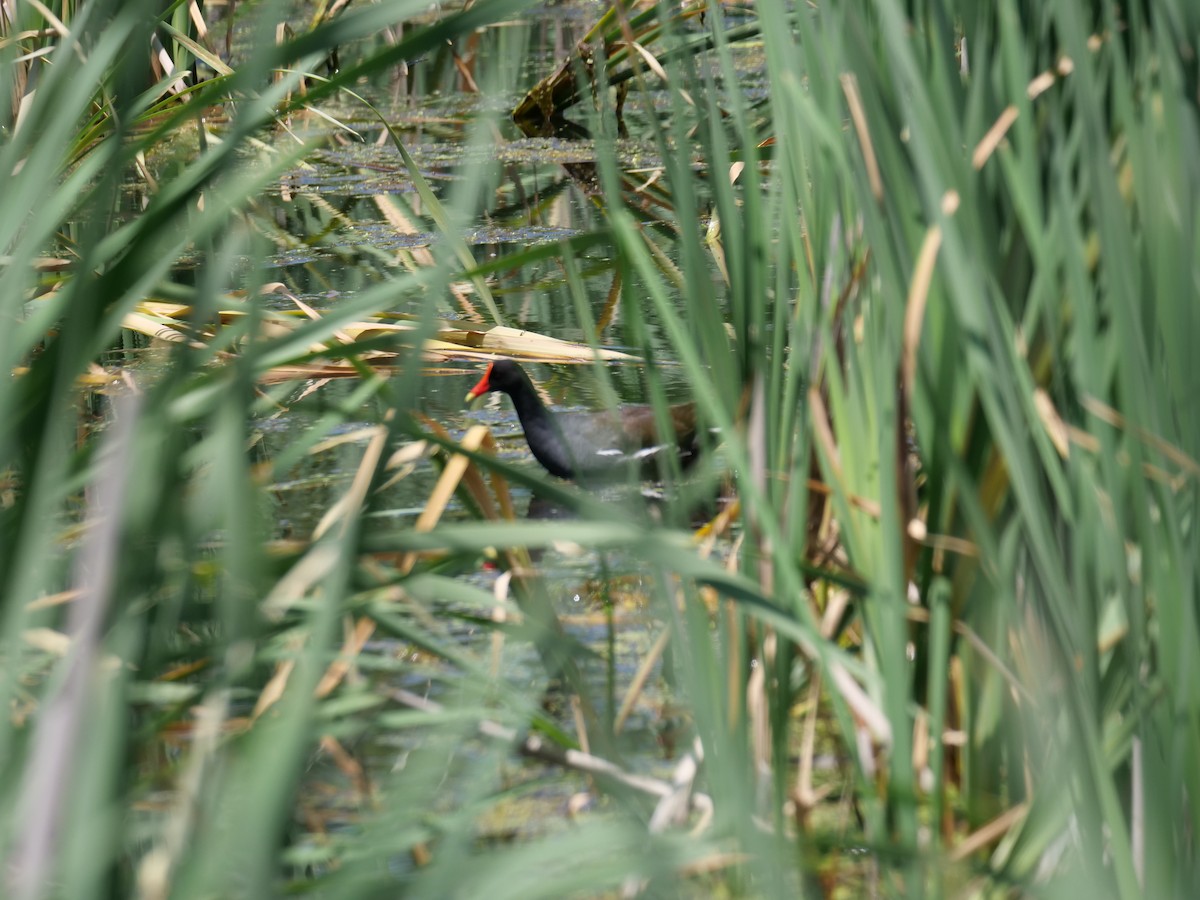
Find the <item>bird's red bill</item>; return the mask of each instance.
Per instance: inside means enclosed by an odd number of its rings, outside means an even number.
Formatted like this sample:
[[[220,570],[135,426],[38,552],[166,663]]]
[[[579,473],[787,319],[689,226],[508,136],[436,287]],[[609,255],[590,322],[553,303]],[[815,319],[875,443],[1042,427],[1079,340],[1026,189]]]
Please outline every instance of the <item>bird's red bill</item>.
[[[489,364],[484,374],[477,384],[469,391],[465,398],[467,402],[472,401],[478,397],[491,391],[489,380],[492,370],[492,364]]]

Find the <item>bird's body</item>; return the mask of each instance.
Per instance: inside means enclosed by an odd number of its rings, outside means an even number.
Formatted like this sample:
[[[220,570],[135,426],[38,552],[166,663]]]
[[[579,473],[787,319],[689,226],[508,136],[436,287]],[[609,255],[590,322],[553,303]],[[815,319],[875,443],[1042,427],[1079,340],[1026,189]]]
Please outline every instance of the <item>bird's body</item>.
[[[511,398],[533,455],[551,474],[561,478],[589,480],[617,476],[634,468],[646,475],[661,471],[664,453],[675,451],[683,468],[691,465],[698,453],[696,416],[694,404],[681,404],[667,408],[670,433],[660,440],[653,407],[644,405],[622,407],[613,412],[553,412],[544,405],[528,377],[517,363],[501,359],[489,365],[483,376],[467,396],[468,401],[491,391],[504,392]]]

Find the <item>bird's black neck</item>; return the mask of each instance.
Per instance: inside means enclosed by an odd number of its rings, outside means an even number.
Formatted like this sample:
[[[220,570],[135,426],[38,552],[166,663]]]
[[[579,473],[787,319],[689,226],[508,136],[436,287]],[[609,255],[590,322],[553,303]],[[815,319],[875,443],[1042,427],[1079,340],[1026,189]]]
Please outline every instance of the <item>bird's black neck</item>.
[[[508,392],[523,427],[531,423],[548,422],[552,420],[552,415],[542,402],[535,389],[530,382],[527,381]]]
[[[571,478],[574,470],[569,450],[551,411],[544,406],[531,383],[527,382],[508,392],[522,426],[529,447],[535,457],[552,475],[563,478]]]

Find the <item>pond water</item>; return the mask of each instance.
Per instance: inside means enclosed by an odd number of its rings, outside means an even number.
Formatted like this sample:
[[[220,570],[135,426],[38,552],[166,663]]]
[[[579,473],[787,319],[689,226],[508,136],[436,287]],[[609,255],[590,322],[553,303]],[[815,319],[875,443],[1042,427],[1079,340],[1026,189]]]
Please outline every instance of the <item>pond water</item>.
[[[470,47],[439,51],[355,88],[389,123],[438,197],[457,210],[461,237],[479,264],[591,231],[604,221],[576,167],[590,164],[595,152],[588,140],[524,136],[507,114],[539,78],[552,71],[601,10],[595,3],[567,3],[537,11],[521,22],[483,29]],[[289,122],[289,132],[301,140],[321,139],[318,149],[274,186],[254,212],[258,230],[273,244],[268,273],[318,312],[332,310],[366,290],[395,278],[440,241],[429,212],[376,113],[355,98],[339,97]],[[631,560],[574,547],[546,550],[536,562],[556,609],[572,636],[597,653],[597,663],[584,669],[602,697],[605,679],[615,678],[617,701],[663,625],[646,612],[642,574]],[[537,472],[509,399],[495,393],[468,409],[463,397],[481,375],[478,361],[429,365],[412,406],[458,438],[473,424],[490,426],[504,459]],[[488,282],[506,324],[564,340],[586,342],[575,299],[560,262],[551,256],[494,272]],[[347,489],[361,459],[365,436],[308,456],[273,484],[278,538],[306,539]],[[274,459],[324,413],[344,406],[358,385],[352,380],[299,385],[281,408],[257,422],[259,459]],[[669,734],[676,725],[662,677],[654,677],[626,726],[628,761],[634,768],[659,765],[675,751]],[[617,157],[637,183],[651,181],[658,159],[647,133],[659,114],[660,97],[631,92],[624,109],[630,135],[616,146]],[[373,501],[370,517],[395,529],[411,526],[422,512],[441,470],[424,457],[415,470]],[[601,396],[592,366],[525,366],[557,408],[580,409],[598,406]],[[577,260],[591,320],[604,321],[616,274],[605,247],[583,248]],[[437,662],[398,642],[375,641],[367,650],[402,665],[384,676],[414,689],[429,688]],[[435,301],[438,318],[483,323],[481,311],[449,296],[438,302],[416,292],[387,313],[417,315]],[[645,395],[645,374],[640,364],[610,364],[611,382],[621,402],[640,402]],[[353,436],[384,419],[383,400],[374,400],[348,416],[336,433]],[[398,734],[367,750],[368,763],[386,772],[409,739]],[[467,644],[487,641],[490,631],[457,619],[451,604],[445,634]],[[688,387],[678,367],[660,355],[659,370],[670,398],[685,399]],[[619,313],[598,338],[618,350],[635,343]],[[526,487],[512,486],[517,515],[550,515]],[[532,649],[506,656],[507,678],[540,668]],[[498,572],[485,565],[455,575],[490,592]],[[558,804],[578,786],[573,780],[548,791],[548,802]],[[636,515],[647,514],[641,498],[613,495]],[[442,520],[466,517],[468,512],[454,499]],[[660,346],[655,318],[647,310],[648,341]],[[464,202],[455,189],[466,182],[477,188]],[[493,136],[487,145],[476,139],[481,128]],[[332,765],[324,774],[339,778]]]
[[[465,61],[460,47],[458,63],[447,48],[355,88],[387,119],[438,196],[449,203],[455,186],[470,178],[481,186],[477,197],[466,207],[457,202],[463,240],[480,263],[595,229],[604,218],[570,166],[595,159],[590,140],[524,137],[507,114],[537,80],[553,70],[602,9],[593,3],[567,3],[536,10],[523,20],[481,30]],[[424,251],[438,242],[434,228],[399,155],[375,113],[360,101],[340,96],[320,107],[320,114],[290,122],[290,130],[302,140],[322,134],[325,144],[285,177],[264,201],[273,204],[263,217],[274,227],[268,234],[279,248],[270,258],[271,274],[318,311],[329,310],[404,272],[407,254]],[[565,340],[587,342],[561,263],[553,257],[493,273],[488,282],[506,324]],[[413,406],[458,437],[472,424],[489,424],[508,459],[538,470],[525,447],[510,401],[495,393],[469,410],[462,399],[481,374],[479,362],[430,365]],[[307,535],[353,473],[359,451],[350,446],[304,462],[279,488],[280,518],[292,534]],[[598,407],[601,393],[591,366],[525,366],[557,408],[581,409]],[[631,92],[624,108],[631,138],[618,143],[618,158],[638,180],[647,180],[658,162],[650,139],[638,140],[658,114],[659,96]],[[334,380],[320,388],[320,394],[262,423],[265,453],[288,443],[290,433],[309,427],[315,414],[343,402],[354,386]],[[614,281],[614,264],[605,247],[584,251],[578,263],[592,320],[603,320]],[[402,522],[420,513],[436,472],[427,460],[389,496],[387,514]],[[609,366],[611,383],[622,403],[643,402],[646,375],[636,363]],[[656,365],[671,399],[687,399],[688,387],[677,366],[660,354]],[[619,312],[599,337],[602,344],[620,350],[635,342]],[[435,310],[440,319],[481,321],[485,314],[448,297]],[[362,422],[346,422],[346,432],[379,420],[383,411],[376,402],[362,409]],[[418,315],[429,298],[416,294],[389,312]],[[652,311],[645,310],[650,344],[663,348]],[[471,140],[481,121],[496,137],[486,146]],[[519,511],[528,505],[528,491],[516,487]],[[396,206],[404,212],[405,228],[388,211]],[[462,514],[454,504],[447,515]]]

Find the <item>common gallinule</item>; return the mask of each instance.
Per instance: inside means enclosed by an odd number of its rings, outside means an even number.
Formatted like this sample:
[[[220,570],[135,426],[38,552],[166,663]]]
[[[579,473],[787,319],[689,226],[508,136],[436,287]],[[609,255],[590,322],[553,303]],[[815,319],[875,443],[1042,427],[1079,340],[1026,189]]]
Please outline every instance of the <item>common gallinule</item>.
[[[613,412],[586,412],[554,413],[543,404],[528,376],[516,362],[498,359],[490,364],[479,381],[465,397],[468,402],[486,393],[496,391],[508,394],[514,405],[528,444],[534,456],[551,474],[561,478],[586,479],[619,475],[633,467],[648,475],[661,471],[663,453],[676,452],[682,467],[688,467],[698,456],[695,404],[689,403],[667,407],[671,431],[669,439],[659,439],[653,408],[647,405],[624,406]]]

